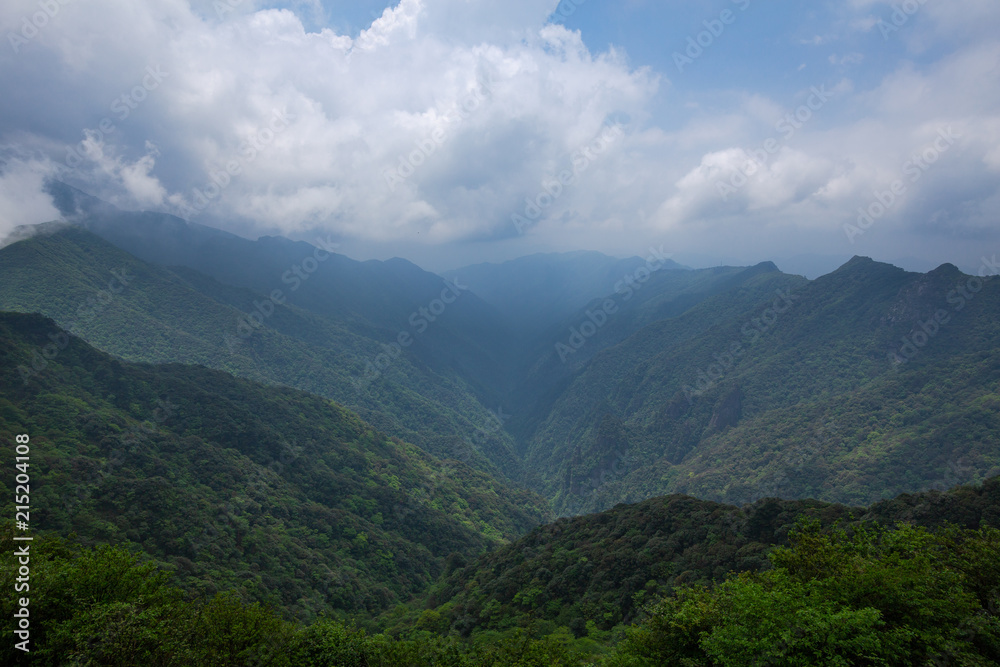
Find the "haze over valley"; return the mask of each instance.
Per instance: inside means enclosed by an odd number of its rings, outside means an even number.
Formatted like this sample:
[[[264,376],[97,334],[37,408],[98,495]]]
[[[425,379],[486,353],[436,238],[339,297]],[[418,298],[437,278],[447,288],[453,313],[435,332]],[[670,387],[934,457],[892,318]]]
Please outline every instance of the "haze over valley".
[[[0,55],[0,355],[0,445],[7,454],[0,522],[0,605],[12,631],[0,645],[3,664],[336,666],[1000,665],[1000,98],[1000,9],[987,1],[759,3],[752,0],[646,3],[402,0],[398,2],[14,0],[0,9],[6,44]]]

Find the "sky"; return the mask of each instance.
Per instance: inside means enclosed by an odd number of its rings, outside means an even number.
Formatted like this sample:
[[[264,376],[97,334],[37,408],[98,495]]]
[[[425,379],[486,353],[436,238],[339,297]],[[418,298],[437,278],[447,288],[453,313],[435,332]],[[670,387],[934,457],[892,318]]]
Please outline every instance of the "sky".
[[[158,210],[246,236],[333,237],[346,255],[361,259],[403,256],[433,271],[547,251],[598,250],[616,256],[641,255],[661,246],[689,265],[748,264],[769,260],[813,274],[857,254],[925,271],[947,261],[971,272],[1000,250],[1000,6],[996,0],[855,0],[800,2],[781,0],[508,0],[402,0],[398,2],[307,0],[3,0],[0,17],[0,238],[15,227],[59,218],[43,184],[55,178],[129,210]]]

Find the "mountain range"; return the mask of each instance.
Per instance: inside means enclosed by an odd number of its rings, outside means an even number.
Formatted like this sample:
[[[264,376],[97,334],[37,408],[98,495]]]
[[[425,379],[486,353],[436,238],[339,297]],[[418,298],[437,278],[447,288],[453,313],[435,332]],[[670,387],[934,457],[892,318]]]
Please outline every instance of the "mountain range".
[[[270,384],[295,387],[336,400],[378,428],[440,457],[468,461],[480,470],[543,494],[558,514],[577,514],[677,491],[724,502],[748,502],[769,495],[863,504],[902,493],[979,481],[999,472],[996,317],[1000,307],[996,260],[984,257],[983,277],[965,275],[948,263],[923,275],[858,257],[815,281],[783,273],[773,264],[693,270],[674,263],[661,248],[650,248],[646,256],[621,260],[594,253],[533,256],[433,275],[402,259],[360,262],[339,255],[325,239],[312,244],[271,237],[252,241],[163,214],[123,212],[60,183],[50,187],[69,224],[57,224],[0,250],[0,309],[44,314],[89,342],[127,361],[197,363]],[[107,283],[123,270],[130,279],[117,294],[108,294]],[[103,290],[107,303],[80,309]]]
[[[361,262],[342,256],[330,240],[247,239],[160,213],[125,212],[58,182],[48,186],[65,219],[18,231],[0,250],[0,438],[31,433],[32,524],[40,533],[41,566],[75,602],[44,602],[50,665],[63,657],[126,664],[263,664],[634,665],[725,654],[747,607],[721,605],[716,595],[802,597],[802,580],[834,582],[809,599],[826,613],[861,614],[867,646],[892,656],[906,635],[916,664],[945,655],[996,656],[997,479],[1000,474],[1000,286],[997,259],[984,257],[979,275],[966,275],[950,264],[919,274],[859,256],[815,280],[784,273],[773,263],[693,269],[680,265],[660,246],[626,260],[595,253],[541,254],[434,275],[403,259]],[[854,589],[843,569],[816,565],[810,553],[872,570],[900,591],[959,591],[953,626],[977,630],[939,637],[920,620],[937,593],[901,608]],[[147,584],[97,588],[86,573],[96,567]],[[705,613],[699,635],[678,634],[677,617]],[[3,479],[5,516],[14,516],[14,485]],[[804,651],[830,639],[821,626],[801,630],[814,638]],[[914,548],[940,559],[904,566]],[[13,524],[3,524],[2,540],[13,549]],[[899,636],[875,630],[873,612]]]

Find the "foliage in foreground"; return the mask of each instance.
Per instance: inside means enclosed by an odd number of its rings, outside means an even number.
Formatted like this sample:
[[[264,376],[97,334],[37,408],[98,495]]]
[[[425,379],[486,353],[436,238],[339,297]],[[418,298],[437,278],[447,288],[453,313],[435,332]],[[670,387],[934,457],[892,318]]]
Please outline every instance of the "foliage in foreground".
[[[439,665],[443,667],[487,667],[510,665],[529,667],[581,665],[568,630],[538,640],[521,631],[480,638],[474,642],[422,633],[401,640],[382,635],[371,635],[339,620],[323,618],[307,626],[286,622],[272,608],[245,601],[232,592],[220,593],[211,598],[190,599],[184,591],[170,584],[170,573],[120,547],[83,548],[56,537],[42,537],[32,543],[30,591],[30,654],[15,649],[12,641],[0,644],[0,665],[60,666],[69,664],[132,667],[204,666],[219,667],[400,667],[412,665]],[[16,567],[11,526],[3,528],[0,585],[5,590],[13,590]],[[0,596],[0,612],[9,620],[14,614],[14,596]]]
[[[1000,530],[985,527],[975,531],[948,528],[936,533],[903,524],[895,530],[864,528],[824,535],[814,523],[795,535],[791,546],[774,549],[771,555],[774,570],[742,574],[714,588],[689,587],[648,607],[648,619],[630,630],[607,664],[616,667],[640,667],[665,665],[741,667],[755,665],[996,665],[1000,655]]]
[[[31,589],[32,651],[30,658],[7,643],[0,648],[0,663],[12,665],[171,665],[335,667],[395,667],[422,665],[465,667],[604,665],[608,667],[807,665],[996,665],[1000,657],[1000,529],[985,527],[975,530],[948,527],[937,532],[903,524],[895,529],[856,527],[850,532],[823,533],[814,522],[795,533],[790,547],[777,547],[771,554],[773,570],[741,574],[713,588],[689,585],[647,607],[645,620],[629,629],[610,655],[591,639],[575,639],[566,627],[539,639],[524,629],[479,633],[468,639],[418,630],[400,638],[368,632],[327,617],[306,626],[284,622],[276,611],[228,593],[194,601],[169,583],[170,574],[119,547],[80,548],[58,538],[40,538],[33,545]],[[14,576],[12,530],[4,529],[0,587],[12,589]],[[0,612],[11,618],[12,598],[3,596]]]
[[[788,546],[790,534],[802,519],[817,520],[824,530],[874,523],[887,526],[905,523],[936,530],[950,523],[969,530],[985,526],[1000,528],[1000,477],[980,484],[902,496],[866,508],[770,498],[740,507],[680,496],[669,496],[617,507],[601,513],[559,520],[535,529],[523,538],[447,571],[405,615],[394,610],[385,614],[385,627],[395,635],[414,627],[469,635],[482,631],[532,627],[550,631],[562,626],[570,627],[576,637],[600,637],[621,625],[635,622],[643,606],[682,587],[720,583],[730,574],[771,569],[769,553],[775,546]]]

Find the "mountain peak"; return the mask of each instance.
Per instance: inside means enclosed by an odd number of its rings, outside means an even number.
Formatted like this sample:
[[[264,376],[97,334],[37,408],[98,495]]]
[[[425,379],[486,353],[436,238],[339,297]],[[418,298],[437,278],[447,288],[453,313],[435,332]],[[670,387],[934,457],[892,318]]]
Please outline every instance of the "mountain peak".
[[[44,191],[52,197],[53,203],[61,215],[68,220],[88,215],[110,214],[118,211],[117,207],[85,192],[60,181],[52,179],[47,181],[44,186]]]
[[[903,274],[908,272],[892,264],[882,262],[878,262],[869,257],[856,255],[850,260],[835,271],[831,275],[859,274],[880,273],[898,273]]]
[[[963,272],[956,266],[950,263],[945,263],[927,273],[928,276],[950,279],[956,278],[962,276]]]
[[[746,280],[756,276],[772,273],[779,273],[781,272],[774,262],[769,261],[765,261],[743,269],[739,272],[740,280]],[[718,271],[720,275],[725,272],[725,267],[718,267],[713,271]]]

